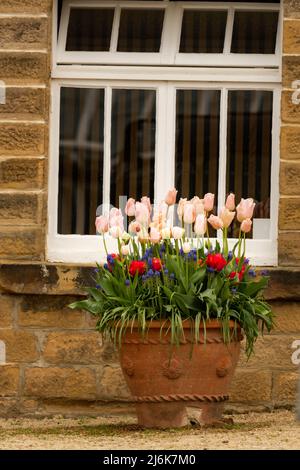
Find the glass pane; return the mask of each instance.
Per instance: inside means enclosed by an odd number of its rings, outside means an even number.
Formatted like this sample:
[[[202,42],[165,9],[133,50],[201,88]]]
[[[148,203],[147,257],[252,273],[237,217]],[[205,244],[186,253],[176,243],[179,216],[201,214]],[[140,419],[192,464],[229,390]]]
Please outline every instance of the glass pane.
[[[103,133],[104,113],[104,89],[71,88],[63,87],[61,91],[60,126],[59,172],[58,221],[58,233],[65,234],[95,234],[95,223],[96,207],[102,203],[103,173],[103,143],[104,137]]]
[[[156,92],[153,90],[113,90],[112,101],[112,127],[111,150],[111,172],[110,201],[115,207],[119,207],[119,196],[125,196],[140,199],[143,195],[147,195],[153,199],[154,193],[154,179],[156,120]]]
[[[231,51],[234,53],[246,53],[267,54],[271,54],[275,53],[278,18],[278,12],[246,11],[235,11]]]
[[[184,12],[182,27],[180,47],[180,52],[185,53],[222,53],[224,44],[225,33],[227,18],[227,11],[200,11],[188,10]]]
[[[213,192],[217,197],[218,181],[219,142],[220,106],[220,90],[177,90],[176,119],[176,149],[175,162],[176,166],[175,175],[175,185],[178,191],[181,196],[191,198],[196,195],[201,197],[207,192]]]
[[[242,198],[253,197],[256,203],[253,226],[255,238],[268,238],[270,211],[270,186],[272,143],[272,123],[273,95],[271,91],[243,90],[238,91],[229,91],[228,100],[228,124],[227,147],[227,192],[235,192],[237,202]],[[238,235],[238,227],[235,227],[234,236]],[[258,222],[254,219],[263,219]]]
[[[164,16],[164,10],[160,9],[153,10],[145,9],[124,9],[121,13],[118,44],[118,51],[123,52],[159,52],[160,48]]]
[[[113,20],[114,16],[114,9],[78,8],[72,8],[70,12],[70,16],[68,28],[66,48],[67,51],[109,51]]]

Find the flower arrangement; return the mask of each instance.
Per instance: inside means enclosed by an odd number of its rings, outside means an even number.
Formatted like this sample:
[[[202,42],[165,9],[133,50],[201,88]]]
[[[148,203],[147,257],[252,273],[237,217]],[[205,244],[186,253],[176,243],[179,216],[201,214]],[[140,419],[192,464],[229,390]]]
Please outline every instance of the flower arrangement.
[[[71,308],[83,308],[98,317],[97,328],[100,332],[108,334],[115,341],[120,340],[127,328],[137,324],[142,335],[146,334],[149,323],[153,320],[158,320],[165,326],[168,322],[173,344],[179,344],[183,334],[183,321],[192,320],[195,344],[199,339],[199,324],[205,325],[210,319],[218,319],[222,326],[224,342],[231,342],[233,329],[228,326],[232,320],[243,329],[246,339],[246,354],[251,355],[256,338],[266,328],[269,332],[273,325],[273,316],[270,307],[263,297],[263,291],[269,281],[263,272],[258,275],[246,257],[246,234],[251,231],[253,213],[255,204],[252,198],[242,199],[235,208],[235,194],[230,194],[218,216],[212,214],[214,206],[214,195],[208,192],[202,200],[196,196],[192,200],[180,199],[177,209],[179,226],[172,226],[170,214],[176,204],[177,190],[172,188],[157,209],[153,210],[150,199],[144,196],[139,202],[132,199],[127,200],[125,213],[130,219],[128,232],[124,230],[124,217],[120,209],[112,208],[108,217],[104,215],[96,218],[96,230],[103,238],[107,259],[105,264],[99,264],[95,270],[95,286],[87,288],[88,298],[72,304]],[[240,224],[239,237],[233,249],[229,252],[228,243],[228,230],[235,217]],[[107,253],[105,240],[108,234],[118,240],[118,253]],[[216,230],[221,230],[223,235],[222,244],[209,238],[209,225]]]

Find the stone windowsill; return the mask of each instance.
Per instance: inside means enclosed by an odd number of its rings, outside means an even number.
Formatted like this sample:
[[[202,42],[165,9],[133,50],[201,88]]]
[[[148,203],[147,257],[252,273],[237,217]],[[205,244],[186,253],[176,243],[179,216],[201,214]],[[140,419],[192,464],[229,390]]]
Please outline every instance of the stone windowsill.
[[[23,294],[68,295],[84,295],[84,286],[90,285],[92,281],[94,267],[58,264],[53,264],[31,263],[29,264],[2,264],[0,267],[0,293]],[[268,300],[300,300],[300,268],[284,268],[279,267],[269,269],[270,275],[270,283],[265,295]]]

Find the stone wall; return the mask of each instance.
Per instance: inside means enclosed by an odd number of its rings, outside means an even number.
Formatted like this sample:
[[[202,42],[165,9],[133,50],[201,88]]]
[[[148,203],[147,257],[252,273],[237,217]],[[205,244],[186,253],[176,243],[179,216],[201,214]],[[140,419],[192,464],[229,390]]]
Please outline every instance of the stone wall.
[[[0,17],[0,77],[7,85],[6,105],[0,105],[0,261],[0,415],[61,413],[68,414],[95,414],[100,411],[127,410],[130,405],[128,392],[119,368],[116,354],[110,344],[103,344],[100,335],[94,331],[94,322],[88,314],[71,311],[65,306],[80,293],[80,287],[90,279],[90,269],[47,264],[45,260],[45,240],[47,213],[47,169],[48,165],[51,23],[52,0],[0,0]],[[279,236],[279,259],[281,268],[272,270],[271,285],[268,296],[278,314],[277,327],[273,333],[257,343],[256,354],[248,363],[242,357],[232,389],[230,408],[272,408],[276,406],[293,406],[295,399],[297,367],[291,363],[292,342],[300,337],[300,106],[292,103],[292,82],[300,79],[300,0],[285,0],[281,149]]]

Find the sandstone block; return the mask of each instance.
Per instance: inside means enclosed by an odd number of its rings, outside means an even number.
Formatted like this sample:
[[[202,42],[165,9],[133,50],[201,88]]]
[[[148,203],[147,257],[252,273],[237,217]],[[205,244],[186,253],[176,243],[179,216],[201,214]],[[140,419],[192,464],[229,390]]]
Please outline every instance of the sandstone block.
[[[273,398],[276,405],[295,405],[296,402],[297,388],[299,377],[298,373],[294,372],[285,372],[279,373],[274,374],[274,381]]]
[[[299,18],[294,20],[284,21],[283,34],[283,54],[300,54],[300,22]]]
[[[279,264],[282,266],[291,266],[295,267],[300,265],[300,232],[294,231],[289,232],[280,232],[279,235],[278,245],[279,255]]]
[[[49,296],[45,295],[27,295],[22,298],[18,315],[18,322],[19,326],[26,327],[54,328],[69,329],[84,329],[87,327],[86,316],[85,312],[72,310],[67,305],[78,299],[68,296],[59,296],[53,295]]]
[[[106,400],[115,399],[127,399],[131,396],[121,370],[119,366],[117,367],[105,366],[102,375],[100,378],[100,386],[98,396],[98,398]]]
[[[296,160],[300,159],[300,126],[291,127],[289,126],[283,126],[281,129],[281,158],[286,160],[291,159]]]
[[[280,169],[280,195],[300,195],[300,163],[288,162],[281,162]]]
[[[44,167],[45,161],[42,159],[32,158],[2,158],[0,161],[0,187],[3,189],[16,189],[20,190],[25,189],[41,189],[44,184]]]
[[[299,0],[284,0],[284,17],[291,18],[300,18]]]
[[[282,92],[281,110],[282,112],[282,121],[289,123],[296,123],[300,124],[300,109],[299,105],[292,102],[292,97],[294,90],[286,90]]]
[[[279,206],[279,230],[300,230],[300,216],[299,218],[300,210],[300,197],[295,197],[291,198],[281,198]]]
[[[71,368],[47,367],[48,368],[37,367],[25,369],[25,383],[24,394],[27,396],[50,398],[94,399],[96,395],[96,382],[95,371],[88,368],[82,368],[78,370]]]
[[[42,202],[41,198],[38,194],[30,193],[0,193],[0,225],[15,224],[16,222],[20,225],[27,224],[34,224],[40,222],[41,218]]]
[[[0,260],[20,259],[39,260],[43,257],[44,251],[44,235],[41,230],[30,228],[23,228],[20,230],[5,228],[1,228],[0,237]]]
[[[45,81],[49,76],[48,57],[46,52],[10,52],[0,51],[0,60],[1,80],[6,81],[14,80],[15,82],[19,82],[23,84],[25,80],[30,80],[41,83]]]
[[[53,333],[49,333],[44,349],[43,354],[44,359],[49,363],[56,364],[99,364],[101,360],[101,337],[99,333],[95,332],[78,333],[64,332],[57,332]]]
[[[37,343],[35,335],[31,332],[18,330],[8,329],[0,329],[0,340],[4,341],[6,346],[6,354],[7,362],[18,362],[23,363],[34,362],[38,359],[39,355],[37,349]]]
[[[46,13],[50,12],[50,9],[52,5],[52,0],[1,0],[1,13],[32,13],[39,14]]]
[[[0,365],[0,397],[11,396],[15,396],[18,394],[19,386],[19,368],[14,366],[6,365]]]
[[[300,78],[300,54],[299,56],[295,55],[296,56],[283,56],[283,87],[288,88],[292,88],[292,82]]]
[[[21,18],[11,16],[13,17],[4,17],[0,18],[0,49],[39,49],[46,48],[47,44],[48,21],[46,17],[37,18],[25,17]]]
[[[0,119],[22,119],[20,120],[42,119],[46,118],[46,88],[16,87],[6,86],[5,104],[0,105]]]
[[[300,302],[271,302],[272,309],[276,316],[275,320],[276,326],[273,332],[287,333],[294,334],[299,333],[299,340],[300,338]]]
[[[7,295],[0,295],[0,328],[4,328],[11,327],[12,325],[13,312],[15,301],[15,297]]]
[[[1,399],[0,400],[0,416],[7,417],[5,416],[10,417],[15,416],[19,414],[19,409],[18,402],[16,399],[12,398],[3,398]]]
[[[31,156],[42,155],[45,150],[45,126],[41,124],[25,124],[18,123],[14,124],[0,124],[0,155],[9,156],[9,155],[16,156],[24,156],[26,155]]]
[[[230,392],[229,391],[230,401],[243,403],[248,402],[267,402],[271,401],[271,393],[272,379],[270,371],[263,371],[259,370],[249,371],[237,370],[234,376]]]

